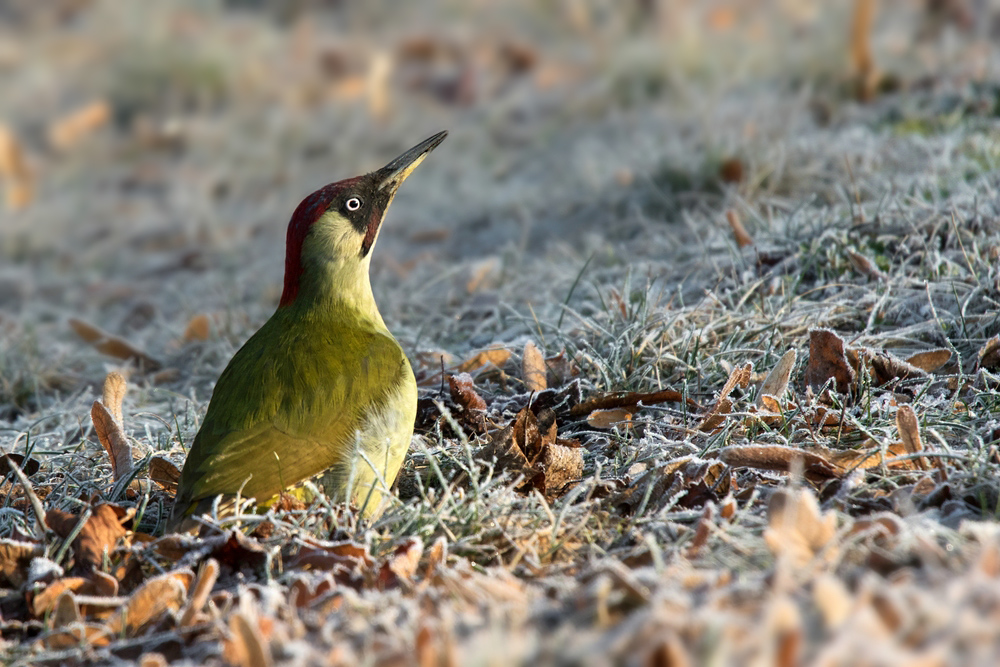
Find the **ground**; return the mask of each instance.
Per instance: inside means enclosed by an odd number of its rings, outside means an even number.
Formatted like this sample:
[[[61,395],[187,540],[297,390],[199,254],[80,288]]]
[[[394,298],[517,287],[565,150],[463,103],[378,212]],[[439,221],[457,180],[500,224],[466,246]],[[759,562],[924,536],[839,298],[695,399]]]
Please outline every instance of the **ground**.
[[[0,638],[5,664],[728,664],[992,665],[1000,649],[1000,397],[1000,104],[995,16],[975,2],[645,2],[367,3],[238,1],[137,3],[0,1],[0,189],[0,446],[9,454],[0,520]],[[210,519],[200,537],[163,535],[173,496],[170,479],[198,428],[215,381],[233,352],[271,315],[281,291],[285,226],[298,201],[325,183],[369,171],[442,128],[450,135],[399,190],[374,253],[371,277],[382,315],[410,358],[422,388],[415,437],[390,507],[373,523],[321,498],[306,508],[288,498],[271,511]]]

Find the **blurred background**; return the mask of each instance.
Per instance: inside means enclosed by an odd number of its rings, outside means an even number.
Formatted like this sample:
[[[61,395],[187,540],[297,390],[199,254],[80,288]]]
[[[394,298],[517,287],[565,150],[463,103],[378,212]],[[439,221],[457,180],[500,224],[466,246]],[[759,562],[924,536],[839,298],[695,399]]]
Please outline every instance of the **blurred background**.
[[[375,0],[186,0],[128,3],[105,0],[0,0],[0,333],[5,402],[21,406],[40,386],[77,388],[80,376],[102,376],[65,322],[74,315],[128,340],[209,383],[237,344],[269,315],[280,293],[285,225],[302,197],[329,182],[371,170],[433,133],[447,128],[451,136],[400,190],[373,258],[373,280],[386,319],[410,351],[475,347],[524,330],[524,322],[503,323],[505,308],[529,305],[538,316],[557,311],[589,257],[594,271],[626,265],[695,274],[706,230],[726,225],[721,212],[736,204],[766,220],[769,212],[807,202],[819,206],[877,197],[925,177],[934,153],[920,150],[919,136],[970,114],[992,123],[1000,109],[995,42],[1000,26],[996,1],[978,0],[741,0],[431,0],[403,3]],[[894,163],[891,177],[860,177],[887,160]],[[190,351],[182,343],[207,337],[226,343]],[[974,159],[997,161],[995,141]],[[856,190],[846,198],[842,182],[857,176]],[[871,140],[889,128],[889,144]],[[191,362],[190,355],[207,355],[208,365]],[[918,138],[900,147],[891,136]],[[209,329],[190,329],[200,315]]]

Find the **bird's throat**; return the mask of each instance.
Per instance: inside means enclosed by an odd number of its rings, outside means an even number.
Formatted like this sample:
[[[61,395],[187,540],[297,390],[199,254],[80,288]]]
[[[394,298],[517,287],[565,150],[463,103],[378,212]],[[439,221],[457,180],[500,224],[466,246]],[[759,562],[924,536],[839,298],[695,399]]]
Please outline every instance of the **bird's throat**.
[[[332,260],[313,264],[301,275],[298,293],[294,301],[286,306],[302,314],[327,315],[342,319],[347,318],[361,325],[368,324],[380,329],[386,328],[374,298],[369,277],[369,261],[350,263]]]

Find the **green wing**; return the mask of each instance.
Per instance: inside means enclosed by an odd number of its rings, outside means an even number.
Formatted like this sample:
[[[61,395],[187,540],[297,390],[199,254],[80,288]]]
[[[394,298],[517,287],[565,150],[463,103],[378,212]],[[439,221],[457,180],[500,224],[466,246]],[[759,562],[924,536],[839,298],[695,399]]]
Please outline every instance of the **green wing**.
[[[263,502],[282,490],[338,465],[349,465],[356,433],[366,415],[382,405],[395,387],[412,373],[400,347],[387,331],[349,329],[283,321],[280,310],[239,350],[218,380],[205,418],[184,465],[177,498],[178,509],[220,494],[236,494],[242,487],[242,495]]]

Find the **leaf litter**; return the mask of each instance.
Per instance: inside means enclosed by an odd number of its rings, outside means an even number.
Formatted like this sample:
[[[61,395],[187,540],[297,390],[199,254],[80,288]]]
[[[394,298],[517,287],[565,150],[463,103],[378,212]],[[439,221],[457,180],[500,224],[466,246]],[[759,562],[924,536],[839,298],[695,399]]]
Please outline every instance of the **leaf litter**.
[[[266,163],[200,147],[199,123],[141,113],[130,127],[117,118],[153,102],[118,96],[50,115],[48,147],[31,146],[31,134],[4,127],[3,176],[8,208],[49,219],[61,205],[36,198],[38,183],[73,182],[63,170],[98,142],[115,142],[118,157],[142,147],[165,159],[126,178],[109,227],[58,260],[86,274],[96,268],[120,284],[88,285],[92,302],[67,289],[58,297],[78,338],[65,353],[65,318],[35,317],[32,297],[60,292],[58,279],[0,283],[3,415],[14,415],[4,435],[3,511],[0,515],[0,636],[5,659],[24,664],[135,662],[205,664],[475,664],[479,662],[694,664],[701,659],[745,663],[944,664],[995,657],[1000,541],[995,522],[997,455],[996,215],[991,152],[973,91],[956,126],[933,93],[904,108],[890,98],[849,110],[820,85],[804,119],[775,132],[765,114],[741,98],[713,129],[727,159],[713,164],[669,116],[642,126],[669,128],[688,167],[673,171],[658,146],[654,165],[614,163],[625,150],[600,150],[583,182],[563,200],[543,161],[521,181],[503,182],[514,153],[491,155],[487,179],[491,196],[481,238],[458,229],[429,234],[406,232],[427,247],[451,248],[452,275],[400,254],[381,309],[411,355],[421,386],[421,418],[393,508],[372,524],[319,496],[311,506],[285,501],[266,512],[207,518],[199,536],[161,535],[184,456],[220,367],[272,305],[275,276],[249,275],[238,305],[212,297],[234,287],[204,267],[225,257],[224,237],[240,251],[256,248],[253,233],[220,222],[166,235],[127,229],[148,197],[170,197],[171,178],[190,188],[192,220],[215,205],[242,220],[224,192],[283,191],[284,174],[242,175],[234,166]],[[296,57],[321,58],[320,81],[304,81],[291,106],[351,105],[379,121],[378,138],[394,133],[393,98],[475,112],[497,99],[525,101],[521,86],[559,86],[580,79],[581,66],[523,45],[431,35],[379,53],[348,47],[340,58],[302,22]],[[875,100],[890,68],[872,45],[874,3],[856,3],[851,42],[856,97]],[[602,88],[635,103],[640,69],[610,49]],[[733,43],[742,8],[723,4],[708,11],[708,34]],[[487,227],[508,216],[519,221],[521,259],[494,244]],[[190,100],[211,97],[212,65],[185,70],[164,85],[196,88]],[[582,3],[571,3],[563,22],[583,36],[606,30]],[[588,247],[587,234],[614,220],[622,240]],[[219,90],[253,99],[259,92],[238,90],[260,76],[246,69]],[[497,117],[497,143],[524,147],[519,128]],[[46,262],[27,233],[4,253]],[[544,104],[512,112],[518,123],[548,122]],[[234,168],[223,184],[197,166],[221,161]],[[448,197],[447,215],[470,222],[477,213],[458,208],[464,197]],[[913,138],[897,115],[942,130]],[[574,232],[546,246],[535,232],[549,228]],[[151,294],[157,303],[153,317],[129,318]],[[949,165],[921,167],[929,146]],[[585,93],[573,101],[588,110],[602,103]],[[592,188],[606,162],[609,191]],[[45,350],[31,347],[32,329],[42,332]],[[290,157],[296,174],[312,169]],[[464,138],[483,135],[478,121]]]

